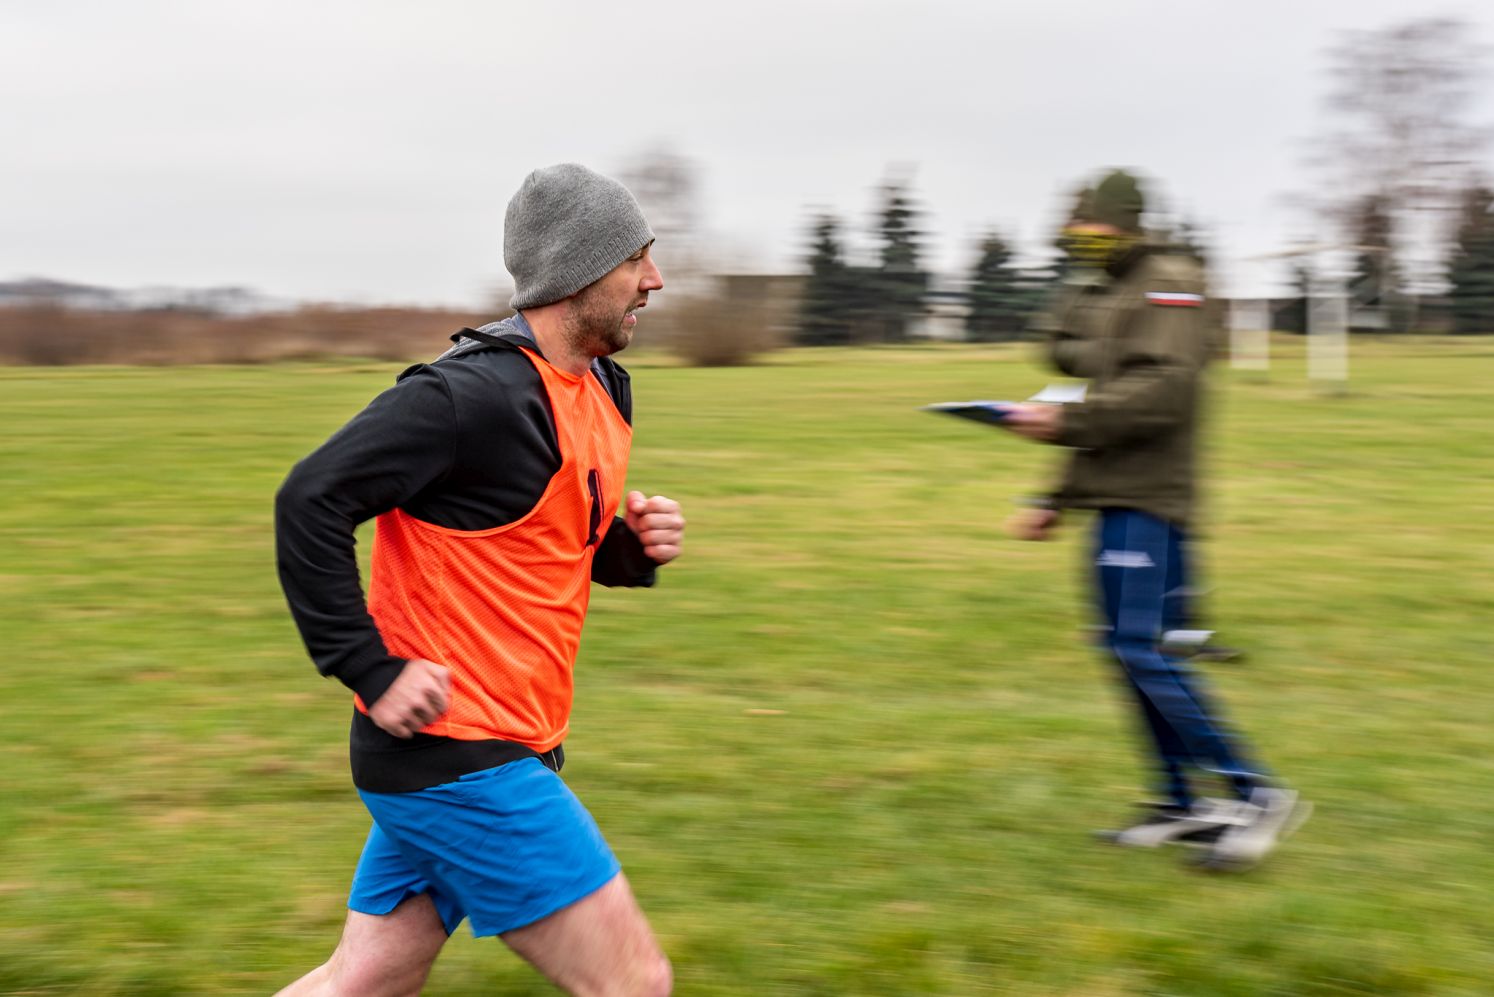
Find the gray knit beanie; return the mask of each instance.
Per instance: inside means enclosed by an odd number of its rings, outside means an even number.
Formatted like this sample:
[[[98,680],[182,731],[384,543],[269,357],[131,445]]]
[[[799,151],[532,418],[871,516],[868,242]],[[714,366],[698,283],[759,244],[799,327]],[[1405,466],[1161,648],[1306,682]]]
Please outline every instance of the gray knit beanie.
[[[622,184],[578,164],[568,163],[538,169],[529,174],[506,208],[503,258],[516,286],[510,306],[517,310],[541,306],[566,298],[599,279],[655,238],[636,200]]]

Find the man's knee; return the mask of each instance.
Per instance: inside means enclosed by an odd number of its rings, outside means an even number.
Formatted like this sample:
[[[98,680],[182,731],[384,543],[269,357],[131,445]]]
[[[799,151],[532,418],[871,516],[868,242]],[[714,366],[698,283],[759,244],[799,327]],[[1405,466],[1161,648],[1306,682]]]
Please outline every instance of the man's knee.
[[[672,993],[673,985],[672,966],[668,958],[661,953],[656,953],[645,971],[639,992],[639,997],[667,997]]]
[[[371,958],[359,959],[339,958],[335,956],[329,966],[327,993],[343,997],[419,997],[429,970],[428,966],[399,965]]]
[[[668,997],[673,991],[673,979],[671,962],[661,952],[655,951],[619,972],[616,977],[591,984],[575,984],[572,992],[580,997]]]
[[[429,972],[446,939],[445,929],[429,896],[424,894],[406,900],[388,915],[372,915],[351,911],[341,939],[328,964],[329,992],[339,995],[357,995],[361,997],[401,997],[419,994]]]

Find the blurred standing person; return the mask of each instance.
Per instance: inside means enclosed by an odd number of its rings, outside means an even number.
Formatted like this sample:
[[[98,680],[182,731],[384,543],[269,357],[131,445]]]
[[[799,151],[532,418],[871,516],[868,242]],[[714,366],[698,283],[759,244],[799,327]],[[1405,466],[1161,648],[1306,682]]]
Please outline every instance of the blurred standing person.
[[[1106,642],[1138,707],[1155,756],[1166,800],[1150,806],[1136,824],[1104,835],[1118,844],[1151,847],[1180,840],[1211,845],[1202,864],[1218,870],[1240,870],[1258,863],[1308,812],[1296,792],[1277,784],[1219,719],[1193,670],[1162,647],[1162,635],[1185,626],[1186,540],[1195,502],[1197,440],[1203,373],[1215,345],[1201,268],[1195,259],[1146,240],[1140,223],[1145,201],[1139,181],[1125,171],[1112,171],[1080,200],[1064,235],[1071,259],[1065,285],[1041,321],[1050,361],[1061,373],[1089,381],[1084,399],[1061,405],[1017,404],[1004,425],[1026,438],[1071,448],[1060,487],[1014,517],[1013,531],[1023,539],[1046,540],[1069,508],[1096,511],[1094,564]],[[1195,767],[1222,777],[1233,798],[1221,800],[1196,797],[1187,774]]]
[[[416,365],[293,470],[276,497],[279,572],[294,619],[318,668],[355,692],[350,754],[353,780],[374,821],[353,879],[344,933],[330,960],[284,990],[285,994],[411,994],[419,992],[444,942],[465,917],[476,936],[497,935],[559,986],[574,994],[660,995],[671,990],[671,968],[593,819],[559,777],[572,699],[572,676],[591,584],[647,586],[680,549],[684,522],[673,500],[622,492],[630,451],[632,402],[628,374],[609,357],[627,346],[650,293],[664,286],[651,254],[654,237],[635,199],[620,183],[572,163],[532,171],[507,206],[504,261],[515,282],[514,317],[454,336],[456,345],[429,365]],[[367,604],[359,585],[353,528],[377,518]]]

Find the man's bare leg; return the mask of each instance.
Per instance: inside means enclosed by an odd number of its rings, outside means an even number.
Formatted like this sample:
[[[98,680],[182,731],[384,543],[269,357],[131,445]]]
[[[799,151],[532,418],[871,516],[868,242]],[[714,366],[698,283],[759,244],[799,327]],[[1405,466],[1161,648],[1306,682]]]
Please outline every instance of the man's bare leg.
[[[423,894],[407,899],[387,915],[375,916],[350,910],[340,942],[330,960],[279,992],[278,997],[412,997],[418,995],[436,958],[448,936],[430,897]]]
[[[672,971],[624,877],[621,873],[596,892],[532,924],[501,935],[505,943],[563,989],[578,997],[663,997],[672,992]]]

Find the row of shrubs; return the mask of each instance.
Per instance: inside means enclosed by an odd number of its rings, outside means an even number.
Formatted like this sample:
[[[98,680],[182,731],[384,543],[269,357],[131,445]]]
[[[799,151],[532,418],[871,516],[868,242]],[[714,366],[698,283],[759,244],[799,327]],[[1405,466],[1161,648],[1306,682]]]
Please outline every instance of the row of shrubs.
[[[0,365],[46,365],[118,364],[123,365],[242,364],[335,357],[354,357],[393,361],[429,359],[441,353],[455,330],[503,317],[458,311],[403,308],[350,309],[312,305],[292,312],[237,317],[182,310],[91,311],[41,304],[0,308]],[[660,306],[652,304],[640,325],[640,345],[664,347],[694,366],[742,364],[778,346],[785,338],[779,310],[764,302],[737,302],[697,295]]]
[[[0,309],[0,363],[12,365],[132,364],[151,365],[265,363],[279,360],[352,356],[388,360],[428,357],[440,351],[449,335],[458,328],[485,319],[470,313],[400,308],[356,309],[308,307],[292,312],[236,317],[182,310],[86,311],[47,304]]]

